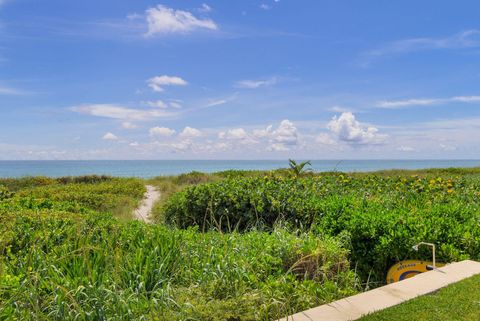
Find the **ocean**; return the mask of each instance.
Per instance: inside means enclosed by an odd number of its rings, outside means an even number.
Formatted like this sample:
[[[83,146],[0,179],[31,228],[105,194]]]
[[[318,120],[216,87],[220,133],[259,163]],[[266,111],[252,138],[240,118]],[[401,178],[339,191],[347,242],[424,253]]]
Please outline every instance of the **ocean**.
[[[0,177],[47,176],[53,177],[87,175],[87,174],[108,175],[123,177],[135,177],[148,178],[165,175],[174,175],[193,171],[212,172],[234,169],[243,170],[268,170],[288,167],[288,160],[110,160],[92,160],[90,161],[0,161]],[[388,169],[412,169],[458,167],[475,167],[480,166],[480,160],[312,160],[312,170],[317,171],[328,171],[361,172]]]

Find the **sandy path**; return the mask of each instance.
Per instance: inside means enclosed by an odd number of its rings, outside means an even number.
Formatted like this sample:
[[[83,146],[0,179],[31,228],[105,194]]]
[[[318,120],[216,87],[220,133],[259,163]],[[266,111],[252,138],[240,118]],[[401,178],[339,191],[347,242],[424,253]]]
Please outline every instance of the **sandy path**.
[[[147,192],[145,193],[144,198],[141,203],[139,207],[134,211],[134,215],[136,219],[143,221],[147,223],[151,223],[149,216],[153,207],[154,203],[160,198],[160,194],[161,195],[159,191],[157,191],[155,187],[150,185],[146,185]]]

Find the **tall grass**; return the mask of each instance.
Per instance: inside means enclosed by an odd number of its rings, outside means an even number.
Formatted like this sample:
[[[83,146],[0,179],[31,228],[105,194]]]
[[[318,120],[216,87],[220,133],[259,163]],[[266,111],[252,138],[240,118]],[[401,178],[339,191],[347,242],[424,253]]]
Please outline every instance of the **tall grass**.
[[[354,293],[354,275],[349,269],[346,251],[336,239],[324,239],[311,233],[292,233],[279,229],[271,233],[258,232],[223,234],[215,232],[200,233],[193,229],[183,230],[172,230],[162,226],[148,225],[139,222],[121,223],[108,216],[86,213],[83,217],[70,213],[24,210],[17,213],[0,212],[0,319],[100,320],[111,319],[132,320],[156,318],[166,320],[269,320]]]

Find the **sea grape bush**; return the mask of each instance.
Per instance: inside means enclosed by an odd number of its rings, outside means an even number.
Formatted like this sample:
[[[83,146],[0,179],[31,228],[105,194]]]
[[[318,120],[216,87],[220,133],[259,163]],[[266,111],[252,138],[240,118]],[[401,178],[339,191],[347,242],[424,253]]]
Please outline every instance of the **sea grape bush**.
[[[411,246],[419,241],[435,242],[438,246],[438,258],[446,262],[466,258],[480,259],[480,180],[478,176],[436,176],[400,175],[391,177],[375,175],[360,176],[332,173],[297,179],[274,175],[267,175],[263,177],[234,177],[219,182],[192,186],[174,195],[164,204],[163,211],[167,222],[181,228],[197,225],[201,230],[246,231],[252,228],[271,230],[278,223],[295,228],[315,231],[321,235],[344,235],[350,240],[351,260],[357,266],[357,270],[364,279],[381,281],[389,266],[397,261],[411,257],[429,258],[428,251],[417,253],[411,251]]]
[[[14,193],[9,191],[5,186],[0,185],[0,201],[3,201],[10,198],[14,195]]]

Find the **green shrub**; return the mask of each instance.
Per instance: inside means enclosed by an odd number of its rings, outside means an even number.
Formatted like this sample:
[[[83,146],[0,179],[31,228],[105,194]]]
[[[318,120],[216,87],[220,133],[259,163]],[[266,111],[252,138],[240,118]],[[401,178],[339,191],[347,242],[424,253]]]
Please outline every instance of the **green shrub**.
[[[192,186],[172,196],[162,208],[167,222],[181,228],[198,225],[202,230],[245,231],[253,227],[270,230],[279,222],[291,227],[317,231],[321,234],[336,236],[342,234],[350,239],[351,260],[364,280],[370,279],[376,282],[383,282],[385,274],[390,265],[400,260],[412,257],[431,258],[427,250],[417,253],[411,250],[412,245],[420,241],[435,242],[438,246],[438,259],[447,262],[467,258],[480,259],[480,180],[477,175],[469,178],[462,177],[400,176],[393,177],[370,175],[358,177],[339,173],[298,179],[271,176],[259,177],[238,177],[214,183]]]
[[[13,197],[14,193],[9,191],[5,186],[0,185],[0,202],[10,198]]]

